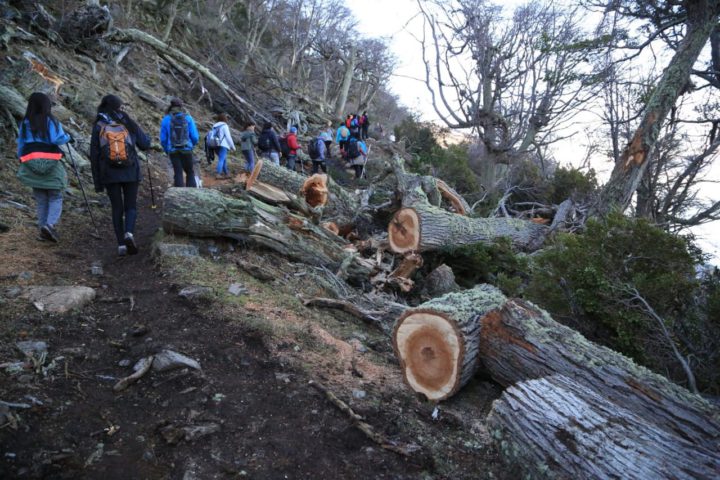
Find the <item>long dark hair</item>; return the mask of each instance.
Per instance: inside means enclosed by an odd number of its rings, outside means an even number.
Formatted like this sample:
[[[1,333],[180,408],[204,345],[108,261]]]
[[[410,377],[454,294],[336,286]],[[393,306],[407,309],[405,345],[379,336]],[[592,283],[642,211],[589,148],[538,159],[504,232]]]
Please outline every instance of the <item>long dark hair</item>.
[[[123,105],[122,99],[115,95],[108,94],[104,96],[101,101],[97,108],[97,113],[110,114],[114,113],[119,112]]]
[[[33,136],[37,138],[49,139],[48,124],[48,120],[52,120],[57,125],[57,120],[52,116],[51,111],[52,104],[51,100],[46,94],[39,92],[35,92],[30,95],[25,115],[22,125],[24,129],[26,119],[28,122]]]

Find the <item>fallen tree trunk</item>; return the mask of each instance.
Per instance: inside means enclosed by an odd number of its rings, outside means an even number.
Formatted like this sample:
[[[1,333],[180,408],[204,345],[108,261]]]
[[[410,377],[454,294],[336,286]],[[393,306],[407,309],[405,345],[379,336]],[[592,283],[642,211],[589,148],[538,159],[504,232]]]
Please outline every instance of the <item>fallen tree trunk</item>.
[[[346,277],[351,284],[367,285],[374,265],[352,251],[353,247],[341,238],[280,207],[271,206],[246,195],[236,198],[227,196],[217,191],[210,189],[169,188],[165,194],[162,218],[164,230],[169,233],[179,233],[202,237],[223,237],[249,241],[271,249],[287,257],[307,264],[336,270],[341,277]]]
[[[514,247],[526,250],[536,246],[538,237],[544,238],[547,230],[546,226],[523,220],[510,218],[472,218],[452,213],[422,202],[416,202],[413,206],[400,209],[393,216],[388,227],[388,239],[392,252],[401,253],[412,251],[432,251],[481,243],[490,244],[503,237],[508,237]]]
[[[488,419],[488,426],[492,436],[499,444],[504,457],[522,468],[529,477],[609,479],[613,478],[642,479],[718,478],[720,474],[720,457],[717,450],[709,452],[684,438],[680,432],[670,432],[649,423],[632,411],[608,400],[591,389],[565,376],[557,375],[518,383],[507,389],[494,404]]]
[[[477,370],[478,364],[480,319],[492,310],[500,307],[506,300],[499,290],[489,285],[483,285],[473,289],[458,293],[451,293],[424,303],[416,308],[409,309],[398,319],[393,332],[393,344],[405,379],[412,389],[423,394],[430,400],[442,400],[450,397],[466,384]]]

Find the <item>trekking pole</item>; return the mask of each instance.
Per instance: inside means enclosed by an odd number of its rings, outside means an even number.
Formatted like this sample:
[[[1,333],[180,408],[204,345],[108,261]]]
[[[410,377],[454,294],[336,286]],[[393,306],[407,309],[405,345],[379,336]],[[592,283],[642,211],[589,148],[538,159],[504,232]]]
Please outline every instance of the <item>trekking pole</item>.
[[[93,226],[95,231],[94,235],[91,234],[94,238],[99,239],[101,238],[99,234],[98,227],[91,210],[84,186],[81,179],[71,148],[68,144],[67,149],[68,155],[71,161],[71,165],[79,184],[84,200],[87,209]]]
[[[152,174],[150,169],[150,165],[149,156],[146,156],[147,167],[151,196],[151,209],[155,209],[158,207],[155,203],[154,188],[153,189]]]
[[[370,150],[371,147],[368,144],[367,148],[367,152],[365,156],[365,161],[363,167],[362,173],[360,179],[362,179],[366,178],[366,173],[369,156]]]

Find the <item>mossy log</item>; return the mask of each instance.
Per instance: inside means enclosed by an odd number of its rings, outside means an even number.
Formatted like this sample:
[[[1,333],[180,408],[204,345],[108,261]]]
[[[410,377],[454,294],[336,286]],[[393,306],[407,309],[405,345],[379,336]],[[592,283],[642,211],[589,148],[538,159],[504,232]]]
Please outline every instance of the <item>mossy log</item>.
[[[527,478],[660,479],[710,479],[720,477],[720,455],[717,450],[709,451],[684,438],[682,432],[672,432],[650,423],[630,409],[613,402],[584,385],[565,376],[555,375],[518,383],[508,388],[494,404],[488,419],[489,430],[498,443],[505,459],[524,470]]]
[[[446,211],[423,202],[418,202],[411,206],[400,209],[393,216],[388,227],[388,238],[392,251],[399,253],[415,251],[425,252],[480,243],[490,244],[503,237],[507,237],[515,248],[528,250],[536,247],[538,238],[544,238],[547,231],[546,226],[519,219],[509,218],[471,218]]]
[[[448,294],[431,300],[404,312],[397,321],[392,336],[393,343],[405,380],[412,389],[423,394],[430,400],[443,400],[453,395],[468,382],[478,368],[479,338],[482,317],[491,311],[501,306],[506,300],[499,290],[489,285],[482,285],[473,289],[462,292]]]
[[[294,215],[284,208],[272,206],[246,195],[230,197],[211,189],[169,188],[165,194],[162,216],[163,228],[167,233],[179,233],[202,237],[223,237],[249,241],[271,249],[293,260],[316,266],[322,266],[338,272],[354,284],[367,284],[374,265],[357,254],[351,244],[321,227],[313,224],[303,217]]]

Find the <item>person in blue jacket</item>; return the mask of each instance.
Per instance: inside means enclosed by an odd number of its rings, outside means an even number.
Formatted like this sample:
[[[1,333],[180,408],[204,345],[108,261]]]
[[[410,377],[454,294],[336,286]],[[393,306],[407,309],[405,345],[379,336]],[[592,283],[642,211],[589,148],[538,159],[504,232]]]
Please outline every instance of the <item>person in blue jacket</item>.
[[[164,150],[169,156],[174,172],[174,187],[196,187],[194,168],[193,149],[199,140],[199,133],[195,123],[191,116],[183,111],[183,101],[174,97],[167,112],[161,123],[160,134],[160,141]],[[185,173],[185,179],[182,178]]]
[[[32,188],[36,204],[37,218],[40,235],[37,239],[58,242],[59,238],[56,228],[61,216],[63,203],[63,192],[67,185],[67,176],[61,161],[63,153],[59,146],[72,141],[72,137],[64,132],[61,125],[51,112],[52,102],[48,96],[38,91],[30,95],[25,115],[19,127],[17,142],[17,154],[21,163],[16,175],[22,183]]]
[[[93,179],[96,192],[106,191],[111,203],[112,220],[118,247],[118,255],[137,254],[138,249],[134,236],[135,225],[137,217],[137,198],[139,186],[142,178],[140,164],[136,149],[147,150],[151,145],[150,139],[124,109],[122,100],[114,95],[105,95],[97,108],[97,117],[91,134],[90,157]],[[116,131],[125,129],[126,137],[123,147],[126,160],[119,165],[110,162],[110,147],[101,137],[108,126],[115,126]]]

